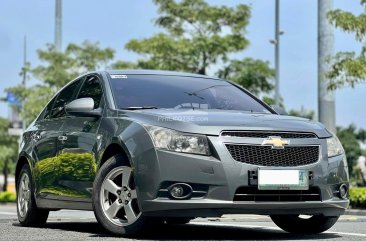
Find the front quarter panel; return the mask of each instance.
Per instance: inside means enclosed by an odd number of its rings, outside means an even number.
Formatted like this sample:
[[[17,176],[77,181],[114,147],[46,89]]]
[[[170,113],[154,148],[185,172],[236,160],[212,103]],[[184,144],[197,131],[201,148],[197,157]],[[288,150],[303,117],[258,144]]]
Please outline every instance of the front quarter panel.
[[[101,124],[99,133],[103,136],[103,141],[104,145],[100,148],[103,150],[113,143],[120,145],[124,150],[128,157],[131,165],[134,171],[134,178],[139,198],[139,200],[151,199],[155,194],[160,184],[159,169],[156,152],[152,141],[147,131],[142,125],[127,118],[105,118]]]

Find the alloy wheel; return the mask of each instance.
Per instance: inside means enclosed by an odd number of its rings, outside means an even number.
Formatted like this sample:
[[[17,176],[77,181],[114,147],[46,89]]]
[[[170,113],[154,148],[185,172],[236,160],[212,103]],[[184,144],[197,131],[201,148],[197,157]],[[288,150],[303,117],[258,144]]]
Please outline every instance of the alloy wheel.
[[[23,173],[20,180],[19,185],[17,201],[18,199],[18,207],[19,213],[21,217],[25,217],[28,211],[29,207],[31,194],[30,187],[30,181],[29,177],[27,173]]]
[[[134,182],[132,172],[132,168],[123,166],[114,169],[106,176],[102,184],[100,192],[100,200],[102,209],[107,219],[116,225],[121,226],[125,226],[129,225],[133,223],[138,219],[141,214],[141,212],[138,207],[136,189]]]

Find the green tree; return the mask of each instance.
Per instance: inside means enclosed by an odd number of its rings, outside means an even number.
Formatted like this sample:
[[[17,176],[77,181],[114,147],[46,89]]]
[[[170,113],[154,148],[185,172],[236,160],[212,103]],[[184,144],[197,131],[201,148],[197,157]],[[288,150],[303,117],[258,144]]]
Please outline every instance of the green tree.
[[[311,120],[315,120],[315,111],[313,110],[308,110],[303,107],[302,106],[300,110],[295,109],[291,109],[289,112],[289,115],[294,116],[306,118]]]
[[[6,191],[8,180],[8,175],[14,173],[14,165],[17,157],[17,153],[18,147],[17,137],[8,135],[8,128],[10,123],[5,119],[0,117],[0,168],[1,172],[4,176],[4,184],[2,188],[2,191]]]
[[[145,59],[139,59],[137,65],[142,68],[184,71],[203,74],[207,74],[207,69],[220,61],[225,62],[228,60],[228,54],[236,52],[245,49],[250,42],[244,37],[245,29],[249,22],[250,14],[250,7],[243,4],[237,5],[236,7],[216,6],[211,6],[203,0],[184,0],[180,1],[170,0],[154,0],[158,7],[158,11],[160,15],[155,21],[156,25],[165,29],[164,33],[159,33],[149,38],[140,40],[134,39],[128,42],[125,47],[127,49],[143,55]]]
[[[364,130],[358,130],[356,126],[352,124],[353,125],[351,125],[347,127],[337,127],[337,135],[339,138],[344,148],[346,153],[349,170],[352,176],[354,174],[353,172],[353,168],[358,158],[362,153],[363,150],[362,150],[359,142],[364,140],[360,139],[357,139],[360,137],[360,133],[364,133]]]
[[[41,65],[31,69],[32,75],[43,83],[52,88],[58,89],[62,87],[70,81],[82,73],[98,69],[107,67],[109,63],[114,57],[114,50],[110,48],[100,48],[98,43],[92,43],[88,41],[84,41],[81,45],[71,43],[67,46],[65,51],[63,52],[56,51],[54,45],[48,44],[45,50],[41,49],[37,51],[40,60],[46,63],[45,65]]]
[[[221,70],[218,71],[218,75],[220,78],[229,79],[235,82],[244,87],[250,91],[255,94],[266,93],[270,92],[274,87],[273,83],[268,80],[273,78],[275,74],[274,70],[269,67],[269,63],[259,60],[255,60],[250,58],[246,58],[242,60],[231,60],[228,65]]]
[[[356,42],[358,42],[362,45],[360,53],[350,52],[338,52],[332,59],[332,65],[331,69],[327,74],[330,80],[331,80],[328,87],[331,89],[335,89],[347,85],[354,87],[358,83],[365,82],[366,76],[366,23],[366,13],[362,13],[357,16],[352,13],[338,9],[328,12],[329,21],[338,28],[345,32],[354,34]],[[361,0],[361,5],[366,9],[366,0]]]
[[[66,48],[64,52],[57,52],[54,45],[48,44],[45,49],[37,50],[39,59],[42,61],[42,64],[33,68],[28,64],[22,70],[21,74],[26,71],[34,78],[39,80],[39,84],[26,89],[23,85],[19,85],[9,88],[6,90],[15,94],[20,101],[24,104],[23,108],[18,107],[22,118],[25,119],[27,124],[31,123],[41,110],[56,92],[56,91],[81,74],[90,71],[107,68],[114,57],[114,50],[110,48],[101,48],[98,43],[93,43],[85,41],[80,45],[70,43]]]

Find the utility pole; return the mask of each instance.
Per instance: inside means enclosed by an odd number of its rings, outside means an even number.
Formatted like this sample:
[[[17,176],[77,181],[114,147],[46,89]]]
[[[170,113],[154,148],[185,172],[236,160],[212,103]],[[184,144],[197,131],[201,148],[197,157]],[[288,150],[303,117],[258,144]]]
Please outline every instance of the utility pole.
[[[327,90],[328,82],[325,75],[329,71],[330,67],[329,58],[333,55],[334,47],[334,34],[332,25],[329,22],[327,18],[327,14],[333,7],[333,0],[319,0],[318,3],[318,115],[319,121],[325,125],[327,129],[335,133],[336,131],[335,103],[335,96],[333,91]]]
[[[281,36],[280,28],[280,16],[279,18],[280,12],[280,5],[279,0],[275,0],[275,38],[274,42],[275,46],[275,105],[279,106],[280,104],[280,86],[279,82],[280,74],[279,70],[280,64],[280,60],[279,56],[280,50],[280,34]]]
[[[62,50],[62,0],[56,0],[55,17],[55,45],[56,51],[61,52]]]
[[[26,36],[24,36],[23,55],[23,69],[22,73],[23,77],[22,81],[22,85],[24,89],[26,88],[27,74],[28,67],[27,64],[27,41]],[[27,124],[25,119],[23,115],[22,126],[23,132],[26,128],[26,126]],[[24,108],[25,108],[24,104],[25,102],[24,99],[21,107],[23,111],[22,111],[24,114]]]
[[[27,68],[27,42],[26,35],[24,36],[23,51],[23,69],[22,73],[23,77],[22,82],[23,87],[26,87]]]

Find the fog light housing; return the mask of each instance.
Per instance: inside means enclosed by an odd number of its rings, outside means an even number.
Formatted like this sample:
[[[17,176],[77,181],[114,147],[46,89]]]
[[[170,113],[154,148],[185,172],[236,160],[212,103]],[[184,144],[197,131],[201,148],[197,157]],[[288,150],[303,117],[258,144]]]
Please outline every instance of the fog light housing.
[[[339,197],[343,199],[347,199],[348,193],[348,188],[346,184],[342,184],[339,188]]]
[[[192,193],[192,187],[189,185],[185,183],[178,183],[171,185],[168,189],[170,196],[174,199],[189,199]]]

